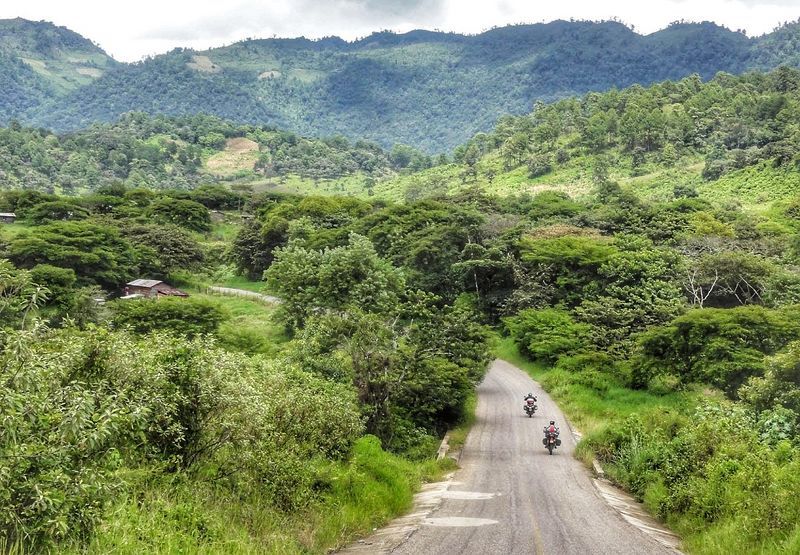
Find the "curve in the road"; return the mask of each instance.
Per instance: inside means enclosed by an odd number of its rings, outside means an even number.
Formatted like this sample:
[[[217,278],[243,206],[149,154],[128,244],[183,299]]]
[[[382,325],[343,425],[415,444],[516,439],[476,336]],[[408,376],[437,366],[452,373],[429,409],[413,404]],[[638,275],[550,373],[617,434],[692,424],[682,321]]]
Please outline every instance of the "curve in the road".
[[[586,469],[572,456],[576,441],[570,432],[566,419],[555,403],[528,375],[505,361],[496,360],[479,387],[475,423],[467,439],[460,460],[461,468],[450,483],[440,489],[436,502],[429,502],[427,512],[416,511],[416,525],[406,523],[396,535],[394,544],[384,536],[380,548],[368,538],[343,552],[389,552],[400,555],[523,554],[661,554],[676,553],[628,521],[604,500]],[[542,444],[543,426],[554,419],[561,429],[562,446],[551,457]],[[539,409],[533,419],[522,412],[522,395],[532,390],[538,398]]]

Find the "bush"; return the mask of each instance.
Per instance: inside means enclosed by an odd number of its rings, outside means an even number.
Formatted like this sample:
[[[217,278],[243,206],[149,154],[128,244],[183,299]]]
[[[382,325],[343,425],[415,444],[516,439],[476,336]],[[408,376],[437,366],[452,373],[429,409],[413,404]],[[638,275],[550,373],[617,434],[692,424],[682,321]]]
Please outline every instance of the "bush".
[[[638,416],[609,426],[586,440],[611,475],[645,502],[646,506],[660,517],[678,525],[690,537],[697,532],[707,545],[708,537],[716,537],[721,550],[727,552],[749,552],[748,546],[767,545],[791,536],[800,515],[800,504],[796,492],[800,490],[800,452],[788,442],[771,443],[759,440],[759,425],[748,409],[731,403],[715,404],[709,403],[698,408],[691,418],[646,423]],[[736,533],[727,533],[731,527]]]
[[[608,374],[612,374],[616,373],[616,362],[613,357],[605,353],[593,351],[567,356],[560,357],[555,366],[557,369],[572,373],[576,373],[586,371],[593,371]]]
[[[47,349],[35,350],[34,346],[43,339],[32,333],[23,332],[12,337],[14,347],[7,347],[0,358],[0,368],[5,376],[14,377],[0,381],[0,418],[3,422],[0,437],[0,535],[12,543],[18,541],[35,550],[42,549],[51,541],[86,535],[103,514],[104,505],[122,485],[117,471],[121,462],[119,451],[135,432],[143,428],[148,415],[135,402],[131,391],[116,388],[94,363],[93,357],[99,354],[100,346],[73,341],[69,336],[58,336],[48,341]]]
[[[552,159],[550,154],[534,154],[527,160],[527,166],[530,178],[536,178],[547,174],[552,171]]]
[[[219,304],[214,302],[203,299],[172,297],[167,298],[118,300],[111,304],[113,325],[118,328],[127,327],[140,334],[144,334],[157,330],[168,330],[191,338],[198,335],[215,333],[226,316]]]
[[[701,382],[717,386],[734,398],[739,387],[750,377],[764,375],[764,355],[773,354],[800,335],[800,330],[795,309],[772,310],[757,306],[745,306],[731,309],[699,309],[691,311],[673,320],[669,325],[651,329],[639,337],[640,356],[634,365],[635,384],[642,387],[654,376],[663,373],[669,373],[678,377],[682,383]]]
[[[288,363],[264,361],[222,351],[206,338],[191,341],[160,333],[140,339],[119,332],[62,330],[55,332],[18,332],[0,355],[0,371],[13,378],[0,382],[0,414],[3,424],[0,435],[0,529],[4,538],[37,552],[48,551],[52,544],[68,538],[84,539],[103,515],[106,505],[138,474],[129,471],[147,463],[146,472],[183,469],[197,480],[207,479],[243,498],[264,494],[277,510],[297,511],[321,496],[318,473],[324,462],[345,459],[364,429],[353,389],[301,372]]]
[[[576,353],[584,349],[588,343],[588,339],[591,328],[585,324],[576,323],[567,311],[555,309],[548,309],[538,310],[530,309],[520,312],[517,316],[506,319],[506,325],[510,333],[521,352],[533,360],[551,364],[556,363],[560,357]]]

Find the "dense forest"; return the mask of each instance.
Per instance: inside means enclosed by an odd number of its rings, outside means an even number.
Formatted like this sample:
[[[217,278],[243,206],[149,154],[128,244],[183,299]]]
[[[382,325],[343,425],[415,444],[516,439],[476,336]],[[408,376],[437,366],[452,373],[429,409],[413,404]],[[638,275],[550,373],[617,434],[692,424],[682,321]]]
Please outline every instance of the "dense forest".
[[[174,118],[129,114],[117,122],[63,135],[13,125],[0,133],[7,190],[0,192],[0,212],[15,212],[18,222],[0,224],[0,417],[1,548],[93,552],[290,550],[324,552],[409,507],[412,489],[448,468],[429,462],[444,431],[469,421],[475,388],[493,354],[525,365],[586,433],[579,449],[680,534],[688,552],[795,552],[800,546],[800,196],[797,188],[800,72],[782,67],[770,74],[719,75],[705,84],[699,76],[539,104],[530,115],[503,117],[493,131],[476,135],[454,151],[452,160],[433,160],[405,146],[386,152],[371,142],[307,138],[266,127],[234,124],[208,116]],[[248,173],[342,179],[358,172],[372,180],[372,195],[298,195],[213,177],[211,159],[249,140]],[[189,291],[189,298],[119,299],[127,282],[136,278],[164,279]],[[205,294],[205,285],[238,285],[275,294],[281,302],[270,306]]]
[[[579,197],[590,194],[597,178],[605,176],[624,185],[639,196],[661,200],[671,197],[676,189],[714,201],[729,200],[751,205],[787,200],[796,193],[800,178],[798,170],[800,71],[784,67],[767,74],[753,73],[740,76],[721,74],[705,83],[696,75],[676,81],[666,81],[646,88],[636,85],[626,89],[590,94],[549,104],[538,104],[530,115],[503,117],[491,132],[478,134],[455,150],[451,161],[422,172],[390,179],[377,185],[375,193],[394,198],[418,198],[476,187],[503,195],[535,192],[547,189],[566,191]]]
[[[410,147],[397,145],[388,152],[368,141],[351,142],[342,137],[312,139],[265,126],[235,125],[215,117],[202,115],[178,118],[131,113],[112,124],[97,124],[84,131],[58,135],[42,129],[24,128],[16,124],[0,130],[0,188],[33,190],[45,193],[75,194],[121,184],[130,188],[185,189],[229,181],[246,188],[257,185],[267,188],[277,186],[289,175],[313,183],[358,176],[364,192],[379,179],[432,166],[431,158]]]
[[[553,23],[496,28],[474,36],[424,31],[396,34],[383,31],[353,42],[330,38],[314,41],[303,39],[253,39],[201,52],[180,49],[133,64],[116,64],[87,41],[80,45],[72,32],[49,24],[12,20],[2,24],[9,38],[0,41],[0,81],[26,94],[13,93],[0,99],[0,114],[33,125],[63,130],[81,128],[99,121],[112,121],[128,111],[173,115],[209,113],[241,123],[268,124],[313,136],[342,135],[354,140],[367,139],[387,147],[401,142],[434,154],[449,151],[475,133],[489,130],[501,115],[527,112],[536,101],[549,101],[578,94],[681,78],[696,73],[705,81],[719,72],[738,73],[798,64],[796,49],[799,25],[789,23],[764,36],[751,38],[708,22],[699,24],[678,22],[645,37],[619,22],[557,21]],[[80,46],[83,66],[66,65],[64,53]]]

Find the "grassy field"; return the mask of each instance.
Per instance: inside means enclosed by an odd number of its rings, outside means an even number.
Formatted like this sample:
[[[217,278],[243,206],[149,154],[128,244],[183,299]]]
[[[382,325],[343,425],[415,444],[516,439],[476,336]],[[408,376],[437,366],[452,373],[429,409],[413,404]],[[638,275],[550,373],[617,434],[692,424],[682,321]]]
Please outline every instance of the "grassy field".
[[[275,306],[244,298],[218,295],[211,295],[195,291],[189,290],[193,297],[210,300],[220,305],[226,313],[227,319],[221,324],[217,335],[221,344],[227,348],[253,354],[259,353],[271,355],[277,353],[288,339],[283,326],[274,319]]]
[[[220,177],[228,177],[236,175],[242,172],[252,172],[255,164],[259,156],[259,144],[249,139],[239,137],[227,140],[224,150],[213,155],[205,160],[204,168],[213,175]]]

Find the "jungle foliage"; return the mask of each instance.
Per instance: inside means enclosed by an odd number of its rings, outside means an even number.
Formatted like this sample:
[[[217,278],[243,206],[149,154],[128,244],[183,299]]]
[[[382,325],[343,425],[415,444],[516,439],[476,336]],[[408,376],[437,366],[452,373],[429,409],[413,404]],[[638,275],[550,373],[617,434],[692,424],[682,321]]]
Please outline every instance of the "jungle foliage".
[[[476,133],[489,130],[502,115],[525,113],[536,100],[549,101],[585,93],[682,78],[695,73],[706,81],[719,72],[738,74],[750,70],[771,70],[781,65],[796,66],[797,23],[788,23],[763,36],[753,38],[710,22],[696,23],[676,22],[657,32],[644,36],[618,21],[566,21],[495,28],[474,36],[418,30],[403,34],[379,32],[350,43],[335,37],[320,39],[252,39],[204,51],[179,49],[132,64],[117,64],[86,39],[48,23],[14,20],[4,21],[0,52],[8,53],[0,61],[0,78],[9,84],[11,93],[0,100],[0,114],[37,126],[66,130],[114,120],[131,111],[180,116],[208,113],[240,123],[267,124],[314,136],[338,135],[377,142],[387,148],[399,142],[432,153],[447,152]],[[540,158],[531,167],[534,172],[545,171],[551,162]],[[50,70],[49,75],[21,61],[34,60]],[[71,57],[88,60],[84,65],[70,63]]]

